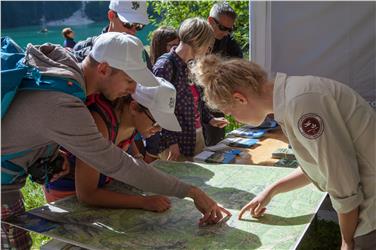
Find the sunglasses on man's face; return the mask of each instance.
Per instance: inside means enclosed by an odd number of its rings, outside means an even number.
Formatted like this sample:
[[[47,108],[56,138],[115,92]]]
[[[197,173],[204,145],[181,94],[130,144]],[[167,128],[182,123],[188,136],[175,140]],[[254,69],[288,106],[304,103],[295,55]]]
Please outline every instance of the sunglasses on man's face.
[[[128,29],[132,29],[134,28],[137,30],[135,31],[139,31],[143,29],[144,27],[144,25],[143,24],[135,23],[122,23],[124,27]]]
[[[234,26],[230,28],[227,27],[219,23],[219,21],[214,18],[213,19],[218,27],[219,29],[220,30],[224,32],[228,32],[231,33],[235,30],[235,26]]]

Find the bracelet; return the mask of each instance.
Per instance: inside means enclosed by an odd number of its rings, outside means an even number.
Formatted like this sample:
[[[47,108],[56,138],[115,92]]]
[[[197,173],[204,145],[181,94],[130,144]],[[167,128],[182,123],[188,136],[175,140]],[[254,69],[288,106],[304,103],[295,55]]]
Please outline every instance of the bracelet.
[[[144,157],[141,153],[137,153],[139,154],[134,155],[134,158],[139,159],[143,159]]]

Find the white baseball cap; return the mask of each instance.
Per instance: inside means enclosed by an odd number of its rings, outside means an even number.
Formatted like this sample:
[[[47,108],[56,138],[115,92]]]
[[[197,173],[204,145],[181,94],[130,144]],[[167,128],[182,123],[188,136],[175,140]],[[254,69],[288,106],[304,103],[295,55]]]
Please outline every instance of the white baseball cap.
[[[157,77],[159,84],[158,86],[150,87],[146,87],[142,85],[138,84],[136,90],[134,94],[132,94],[132,98],[140,104],[148,109],[157,123],[163,128],[170,131],[181,131],[180,125],[174,113],[175,109],[176,99],[176,90],[174,86],[169,82],[162,78]]]
[[[151,71],[147,68],[145,51],[142,42],[136,37],[128,34],[116,32],[107,32],[97,37],[94,43],[93,48],[89,54],[99,63],[106,62],[112,67],[121,70],[139,84],[147,86],[156,86],[160,84]]]
[[[149,22],[147,11],[146,1],[127,1],[111,0],[110,2],[109,9],[114,11],[117,12],[119,18],[122,22],[127,23],[137,23],[147,25]]]

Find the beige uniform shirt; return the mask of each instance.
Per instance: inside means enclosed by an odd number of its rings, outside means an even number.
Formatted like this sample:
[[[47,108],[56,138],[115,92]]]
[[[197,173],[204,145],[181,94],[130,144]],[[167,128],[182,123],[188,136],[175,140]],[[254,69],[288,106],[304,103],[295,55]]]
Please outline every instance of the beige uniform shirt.
[[[330,79],[311,76],[292,76],[288,78],[286,74],[278,73],[275,80],[273,103],[275,118],[281,126],[289,141],[304,172],[320,190],[328,192],[330,196],[335,210],[340,213],[347,213],[359,206],[360,210],[359,221],[354,237],[366,234],[376,229],[376,151],[375,147],[376,141],[376,115],[374,110],[354,91],[345,85]]]

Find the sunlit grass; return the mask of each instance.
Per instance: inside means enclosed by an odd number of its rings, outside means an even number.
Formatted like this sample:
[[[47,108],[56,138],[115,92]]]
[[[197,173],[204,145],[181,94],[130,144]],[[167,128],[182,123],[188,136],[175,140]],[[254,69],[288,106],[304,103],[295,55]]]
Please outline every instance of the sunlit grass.
[[[24,197],[24,201],[26,210],[29,210],[43,205],[47,203],[46,202],[42,188],[42,186],[38,184],[32,182],[28,179],[25,186],[21,190]],[[33,239],[33,244],[32,249],[40,249],[41,246],[48,242],[51,238],[35,233],[31,233],[32,241]]]

